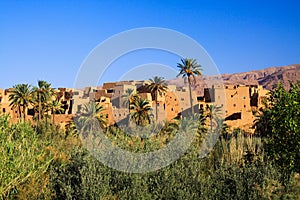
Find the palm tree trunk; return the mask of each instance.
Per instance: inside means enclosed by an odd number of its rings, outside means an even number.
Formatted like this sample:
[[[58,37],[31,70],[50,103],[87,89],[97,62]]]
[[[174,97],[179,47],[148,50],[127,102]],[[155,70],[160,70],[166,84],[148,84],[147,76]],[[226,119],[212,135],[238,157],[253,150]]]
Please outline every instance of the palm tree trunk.
[[[41,104],[40,95],[40,91],[38,94],[39,101],[39,105],[38,108],[39,106],[38,111],[39,114],[37,115],[39,115],[38,118],[39,123],[41,119]]]
[[[22,115],[21,108],[19,104],[18,109],[19,115],[19,119],[21,122]]]
[[[193,116],[194,114],[193,99],[192,96],[191,83],[190,76],[188,76],[189,91],[190,97],[190,103],[192,114]]]
[[[158,120],[158,111],[157,98],[158,93],[159,92],[155,91],[155,98],[156,112],[156,124]]]
[[[27,121],[26,120],[26,108],[27,107],[23,106],[23,122]]]
[[[53,126],[55,122],[55,114],[53,109],[52,112],[52,114]]]
[[[212,133],[212,128],[213,124],[212,119],[213,121],[212,112],[210,115],[210,128]]]

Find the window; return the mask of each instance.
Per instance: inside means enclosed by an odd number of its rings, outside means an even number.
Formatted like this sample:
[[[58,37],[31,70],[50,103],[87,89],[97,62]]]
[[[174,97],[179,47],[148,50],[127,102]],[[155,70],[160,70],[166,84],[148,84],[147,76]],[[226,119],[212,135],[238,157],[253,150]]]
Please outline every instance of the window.
[[[246,105],[244,105],[244,108],[246,108]]]
[[[4,107],[2,110],[3,110],[3,113],[7,112],[6,111]]]
[[[236,104],[233,104],[234,107],[236,107]]]
[[[172,109],[171,107],[171,111],[174,111],[173,107]]]
[[[181,101],[184,101],[184,98],[181,98]]]

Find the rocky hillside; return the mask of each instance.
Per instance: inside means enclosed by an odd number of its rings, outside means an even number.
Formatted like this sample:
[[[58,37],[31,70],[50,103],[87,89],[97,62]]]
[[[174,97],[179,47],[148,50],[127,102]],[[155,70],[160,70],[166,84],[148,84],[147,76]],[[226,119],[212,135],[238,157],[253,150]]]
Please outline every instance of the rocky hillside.
[[[231,74],[224,74],[219,77],[208,76],[206,77],[198,77],[198,82],[194,89],[198,91],[199,95],[202,93],[204,87],[210,87],[217,78],[222,78],[224,84],[238,84],[253,85],[258,84],[262,85],[267,89],[271,90],[274,85],[281,81],[288,90],[289,86],[289,81],[300,81],[300,64],[295,64],[293,65],[284,66],[278,67],[274,67],[258,70],[247,72]],[[179,86],[186,85],[187,81],[180,78],[176,78],[167,82],[170,84],[175,84]]]

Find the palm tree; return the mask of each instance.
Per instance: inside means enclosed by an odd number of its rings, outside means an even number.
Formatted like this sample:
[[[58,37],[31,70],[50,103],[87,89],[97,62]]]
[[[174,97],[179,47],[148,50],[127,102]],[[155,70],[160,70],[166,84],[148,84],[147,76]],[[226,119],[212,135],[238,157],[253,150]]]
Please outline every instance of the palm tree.
[[[200,71],[202,70],[201,65],[197,63],[196,59],[192,59],[186,58],[181,60],[182,63],[177,63],[177,66],[179,69],[180,70],[178,75],[177,76],[177,77],[182,76],[183,78],[187,77],[188,79],[189,88],[190,98],[190,104],[192,112],[192,115],[194,115],[194,111],[192,95],[191,86],[195,84],[197,82],[196,80],[196,76],[199,76],[203,74]],[[191,80],[192,78],[193,80],[193,81]]]
[[[38,87],[34,87],[34,91],[35,101],[37,103],[38,111],[38,121],[40,121],[42,117],[43,109],[45,106],[47,102],[47,101],[51,100],[52,96],[54,95],[54,91],[52,87],[51,89],[51,84],[46,82],[47,81],[39,80],[38,83]]]
[[[102,129],[103,128],[106,126],[107,122],[102,113],[104,110],[103,106],[99,103],[97,102],[91,101],[87,103],[85,103],[83,108],[83,112],[79,119],[79,121],[83,123],[82,130],[87,131],[92,131],[90,130],[97,131],[99,130],[99,125]]]
[[[135,100],[130,103],[131,117],[131,118],[136,124],[141,126],[145,126],[151,123],[151,118],[150,113],[149,113],[152,109],[148,100],[141,98],[137,96],[133,99]]]
[[[48,108],[51,110],[52,118],[52,122],[54,126],[55,117],[55,114],[58,113],[62,113],[64,109],[61,107],[62,105],[59,100],[55,99],[57,100],[53,100],[48,104]]]
[[[221,108],[217,106],[213,105],[206,105],[206,109],[207,115],[206,115],[210,120],[210,130],[212,131],[213,124],[214,122],[212,121],[218,119],[219,116],[221,111]]]
[[[28,84],[18,84],[14,86],[12,91],[10,95],[9,96],[10,106],[13,108],[19,107],[18,108],[21,119],[23,114],[23,119],[25,122],[26,118],[26,110],[28,106],[32,103],[32,86]],[[22,108],[22,114],[21,112],[21,106]]]
[[[155,99],[156,119],[156,123],[158,120],[158,104],[157,102],[158,98],[158,94],[161,95],[165,92],[167,91],[167,86],[165,81],[163,77],[154,76],[153,79],[149,79],[150,83],[151,82],[147,87],[151,92],[153,94],[154,94]]]
[[[124,94],[122,96],[122,104],[124,107],[128,107],[128,110],[130,114],[130,102],[132,101],[133,97],[135,94],[135,90],[131,88],[127,88],[129,89],[126,89]]]

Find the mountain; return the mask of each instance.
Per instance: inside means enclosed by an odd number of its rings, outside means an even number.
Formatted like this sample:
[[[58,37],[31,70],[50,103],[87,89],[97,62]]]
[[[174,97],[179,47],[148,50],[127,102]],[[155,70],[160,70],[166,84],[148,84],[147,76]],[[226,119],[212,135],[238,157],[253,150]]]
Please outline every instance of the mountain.
[[[215,76],[209,76],[197,77],[197,83],[194,88],[200,96],[203,92],[203,88],[206,87],[211,87],[211,86],[217,78],[222,78],[224,84],[235,84],[254,85],[258,84],[269,90],[280,81],[282,82],[285,88],[289,89],[289,81],[294,81],[292,82],[300,81],[300,64],[294,64],[292,65],[276,67],[272,67],[260,70],[256,70],[248,72],[229,74],[223,74],[217,77]],[[178,86],[182,86],[187,85],[187,81],[181,78],[177,78],[168,81],[169,84],[174,84]]]

